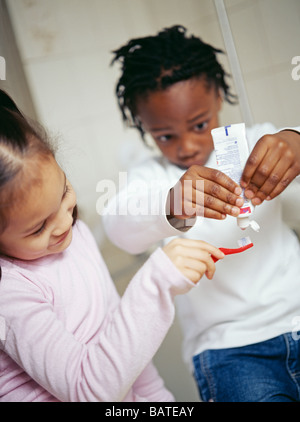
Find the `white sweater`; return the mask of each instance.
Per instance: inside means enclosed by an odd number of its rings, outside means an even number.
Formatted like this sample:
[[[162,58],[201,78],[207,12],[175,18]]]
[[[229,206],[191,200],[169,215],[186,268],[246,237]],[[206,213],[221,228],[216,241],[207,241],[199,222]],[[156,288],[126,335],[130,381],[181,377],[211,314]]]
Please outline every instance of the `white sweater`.
[[[250,229],[243,231],[237,227],[236,218],[228,216],[225,221],[204,218],[192,219],[191,224],[196,223],[187,231],[181,231],[171,226],[166,217],[165,206],[169,189],[178,181],[184,171],[162,157],[148,159],[132,170],[128,176],[128,184],[109,203],[104,212],[104,227],[109,238],[119,247],[133,254],[141,253],[155,243],[173,236],[182,236],[206,241],[218,247],[234,248],[238,246],[237,241],[244,236],[249,236],[255,246],[241,254],[227,256],[216,264],[217,268],[213,281],[203,277],[198,287],[187,294],[177,298],[177,311],[182,324],[184,339],[184,358],[189,365],[193,356],[207,349],[237,347],[265,340],[281,334],[295,330],[294,317],[300,316],[300,247],[297,237],[283,219],[283,209],[290,211],[287,219],[289,223],[300,227],[300,189],[299,176],[289,187],[285,193],[274,199],[256,207],[254,217],[260,226],[260,232],[256,233]],[[278,132],[270,123],[256,126],[246,131],[250,150],[263,134]],[[212,152],[206,167],[216,168],[215,156]],[[182,225],[182,220],[177,222]]]

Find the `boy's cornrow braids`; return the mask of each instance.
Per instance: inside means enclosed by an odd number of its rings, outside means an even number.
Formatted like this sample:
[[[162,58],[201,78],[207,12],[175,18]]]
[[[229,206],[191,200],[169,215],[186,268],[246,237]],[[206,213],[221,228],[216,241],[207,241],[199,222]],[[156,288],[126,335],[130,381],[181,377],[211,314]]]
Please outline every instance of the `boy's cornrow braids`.
[[[177,25],[170,28],[166,28],[155,36],[133,39],[117,50],[113,51],[115,56],[110,64],[114,64],[118,60],[121,64],[122,74],[116,86],[116,92],[118,103],[123,119],[129,126],[136,127],[143,138],[144,132],[135,114],[136,98],[142,96],[159,89],[165,89],[174,83],[196,77],[206,76],[209,83],[214,83],[217,89],[222,89],[225,100],[232,104],[236,103],[236,96],[231,94],[229,86],[225,81],[225,77],[229,76],[215,57],[219,53],[223,54],[223,51],[203,42],[200,38],[194,36],[186,37],[186,30],[183,26]]]

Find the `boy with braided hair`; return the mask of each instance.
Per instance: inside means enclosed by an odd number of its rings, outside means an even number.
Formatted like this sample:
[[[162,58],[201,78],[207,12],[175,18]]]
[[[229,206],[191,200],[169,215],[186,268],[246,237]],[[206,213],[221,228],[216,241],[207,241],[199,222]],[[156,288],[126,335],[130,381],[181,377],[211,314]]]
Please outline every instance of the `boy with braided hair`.
[[[179,298],[177,306],[183,329],[184,341],[184,357],[195,377],[203,401],[299,401],[299,379],[292,374],[299,372],[300,348],[292,331],[292,319],[300,313],[300,245],[295,234],[282,219],[282,192],[291,184],[300,192],[300,128],[283,128],[279,131],[271,124],[256,125],[246,131],[251,152],[239,185],[217,169],[213,148],[211,130],[219,126],[218,115],[224,99],[230,103],[236,101],[225,80],[227,76],[216,56],[222,52],[194,36],[188,36],[183,26],[176,26],[162,30],[156,35],[134,39],[114,52],[113,63],[120,62],[122,74],[117,84],[116,93],[124,121],[138,130],[144,140],[147,133],[152,136],[161,154],[145,160],[129,172],[128,185],[111,200],[105,211],[104,224],[108,237],[119,247],[133,254],[141,253],[156,243],[174,236],[202,239],[213,244],[232,247],[241,234],[235,220],[243,204],[242,189],[256,207],[255,218],[261,227],[261,233],[250,233],[255,247],[245,253],[223,259],[213,281],[203,278],[197,289]],[[118,215],[112,211],[138,204],[140,213],[133,215],[129,212]],[[149,189],[138,189],[141,182]],[[151,205],[152,214],[147,208],[150,199]]]

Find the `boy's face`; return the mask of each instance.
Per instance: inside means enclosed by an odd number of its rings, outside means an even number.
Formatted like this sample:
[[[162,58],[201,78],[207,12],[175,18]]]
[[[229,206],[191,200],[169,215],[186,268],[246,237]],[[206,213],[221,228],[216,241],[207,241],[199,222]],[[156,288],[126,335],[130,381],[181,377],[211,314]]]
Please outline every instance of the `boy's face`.
[[[165,157],[174,164],[182,168],[187,168],[195,164],[202,166],[206,163],[213,149],[213,143],[211,134],[211,130],[219,126],[218,117],[218,112],[220,111],[222,100],[214,85],[209,86],[204,78],[195,78],[190,80],[178,82],[165,90],[150,93],[147,97],[138,99],[137,104],[137,115],[141,122],[144,130],[150,134]]]

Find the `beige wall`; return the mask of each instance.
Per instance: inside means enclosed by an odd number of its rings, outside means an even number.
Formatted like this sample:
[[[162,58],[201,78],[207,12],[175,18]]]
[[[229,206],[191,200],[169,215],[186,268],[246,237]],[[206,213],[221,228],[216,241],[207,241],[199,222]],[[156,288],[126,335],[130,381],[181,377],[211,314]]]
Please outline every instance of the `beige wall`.
[[[133,37],[151,34],[164,27],[174,24],[183,24],[192,32],[215,46],[225,48],[215,9],[213,0],[7,0],[22,61],[36,110],[40,119],[59,139],[61,146],[61,160],[78,194],[82,215],[94,232],[120,291],[124,288],[136,268],[145,257],[135,259],[118,251],[105,240],[100,219],[96,212],[96,183],[103,178],[118,180],[118,171],[125,168],[124,154],[129,156],[133,148],[140,148],[141,142],[134,130],[124,130],[113,93],[118,70],[110,67],[111,51]],[[251,109],[255,122],[271,121],[279,127],[286,125],[299,125],[299,108],[300,81],[292,80],[292,58],[300,55],[300,0],[224,0],[242,69]],[[193,380],[181,362],[180,351],[181,335],[176,322],[155,359],[170,389],[174,392],[178,401],[192,401],[198,399]],[[240,108],[225,105],[220,122],[228,124],[241,121]],[[230,68],[227,58],[222,58],[223,63],[230,73]]]

